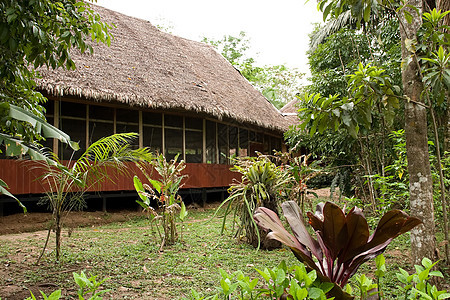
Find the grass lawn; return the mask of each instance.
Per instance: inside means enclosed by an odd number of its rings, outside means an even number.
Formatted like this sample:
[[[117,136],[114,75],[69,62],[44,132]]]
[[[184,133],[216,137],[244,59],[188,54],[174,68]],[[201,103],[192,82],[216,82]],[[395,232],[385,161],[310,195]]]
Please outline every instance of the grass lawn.
[[[207,223],[213,213],[212,209],[189,210],[189,215],[183,226],[183,241],[171,246],[167,246],[159,253],[159,239],[156,232],[151,232],[148,221],[143,217],[135,217],[126,222],[94,227],[76,228],[70,235],[66,229],[63,234],[62,259],[60,263],[55,263],[54,242],[53,233],[47,250],[39,266],[34,265],[45,241],[46,232],[29,233],[0,236],[0,296],[4,299],[23,299],[29,296],[29,288],[36,294],[40,290],[48,292],[61,288],[66,298],[75,298],[77,289],[73,281],[72,272],[84,271],[100,278],[109,277],[102,287],[113,290],[103,298],[108,299],[180,299],[189,295],[192,288],[204,295],[212,294],[219,285],[219,268],[232,272],[240,270],[251,277],[259,277],[254,268],[262,269],[274,267],[284,260],[290,265],[297,263],[292,253],[284,248],[272,251],[255,251],[252,247],[237,241],[233,236],[230,221],[225,235],[220,235],[222,219],[216,218]],[[409,251],[409,237],[405,235],[400,237],[389,246],[386,256],[388,272],[384,284],[388,290],[387,300],[397,298],[395,290],[396,281],[394,274],[399,266],[411,271]],[[362,271],[369,275],[373,273],[374,268],[372,263],[363,267]]]

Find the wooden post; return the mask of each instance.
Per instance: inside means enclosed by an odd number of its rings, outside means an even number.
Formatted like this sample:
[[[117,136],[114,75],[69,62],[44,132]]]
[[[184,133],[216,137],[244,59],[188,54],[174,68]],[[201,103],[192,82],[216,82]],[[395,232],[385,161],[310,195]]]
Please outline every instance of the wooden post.
[[[87,104],[86,107],[86,133],[85,146],[86,150],[89,146],[89,122],[90,124],[89,115],[89,104]]]
[[[206,151],[206,119],[203,119],[202,139],[202,162],[205,163],[207,162]]]
[[[139,126],[139,148],[143,148],[143,117],[142,112],[143,111],[139,110]]]
[[[107,200],[105,196],[103,194],[102,197],[102,210],[103,212],[107,212]]]
[[[60,102],[59,100],[55,100],[54,103],[54,127],[59,128],[59,118]],[[58,139],[53,139],[53,152],[58,158],[58,147],[59,149]]]
[[[205,207],[206,206],[207,198],[207,193],[205,188],[202,188],[202,207]]]
[[[166,114],[162,113],[162,139],[161,152],[164,156],[166,155],[165,150],[165,115]]]
[[[182,128],[182,156],[184,161],[186,161],[186,129],[185,118],[183,115],[182,121],[183,119]]]

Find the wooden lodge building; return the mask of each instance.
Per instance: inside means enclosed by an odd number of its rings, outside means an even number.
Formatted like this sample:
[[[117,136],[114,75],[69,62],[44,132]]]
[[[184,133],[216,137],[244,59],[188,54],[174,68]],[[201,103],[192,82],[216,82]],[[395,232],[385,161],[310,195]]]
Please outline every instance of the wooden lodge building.
[[[38,79],[38,88],[49,100],[46,105],[48,122],[68,133],[74,141],[78,141],[81,149],[78,153],[82,153],[89,144],[103,136],[125,132],[138,132],[140,137],[135,146],[149,147],[171,159],[178,153],[187,164],[186,172],[189,176],[182,192],[186,195],[196,195],[204,200],[209,193],[225,191],[236,175],[229,170],[230,157],[252,155],[257,151],[270,154],[273,149],[282,150],[284,132],[288,127],[288,123],[274,106],[259,92],[226,60],[211,46],[164,33],[147,21],[131,17],[98,6],[94,6],[104,22],[116,24],[111,31],[114,37],[110,47],[102,44],[94,44],[94,55],[73,53],[73,59],[78,69],[74,71],[40,69],[42,79]],[[0,177],[8,183],[11,192],[26,202],[35,201],[43,191],[39,183],[34,180],[33,173],[17,160],[0,159]],[[112,184],[106,183],[90,197],[103,199],[103,209],[116,198],[128,196],[136,198],[131,177]],[[48,141],[46,145],[63,159],[77,158],[77,153],[57,141]],[[0,196],[0,204],[11,200]]]

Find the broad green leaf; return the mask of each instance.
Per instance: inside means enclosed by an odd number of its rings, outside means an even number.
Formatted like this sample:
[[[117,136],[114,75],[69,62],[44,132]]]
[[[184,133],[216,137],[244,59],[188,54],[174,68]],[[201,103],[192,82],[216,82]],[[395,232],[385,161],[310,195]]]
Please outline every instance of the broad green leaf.
[[[65,143],[69,144],[72,149],[76,151],[80,148],[77,143],[70,140],[70,136],[65,133],[57,128],[49,124],[44,120],[38,117],[32,113],[24,109],[14,105],[10,104],[9,111],[9,116],[20,121],[28,122],[29,123],[38,130],[39,133],[42,133],[43,136],[47,138],[55,138]]]
[[[133,178],[134,188],[135,186],[136,191],[140,192],[144,192],[145,190],[142,183],[139,178],[139,177],[135,175]],[[139,194],[142,200],[145,200],[143,195]]]
[[[407,22],[407,23],[411,24],[413,17],[409,11],[407,10],[403,10],[403,13],[405,18]]]
[[[188,214],[188,210],[187,212],[186,207],[183,201],[181,201],[181,205],[180,203],[181,208],[179,217],[182,222],[183,222]]]
[[[324,294],[324,293],[321,289],[313,287],[309,289],[308,294],[309,298],[314,299],[321,299],[321,298]]]
[[[161,182],[157,181],[158,180],[149,179],[150,183],[152,184],[153,188],[157,190],[158,193],[161,193],[162,189],[161,191],[162,186]]]
[[[23,210],[24,213],[28,212],[27,211],[26,207],[21,203],[21,201],[8,191],[8,186],[1,178],[0,180],[0,194],[2,194],[10,197],[16,200],[18,204]]]

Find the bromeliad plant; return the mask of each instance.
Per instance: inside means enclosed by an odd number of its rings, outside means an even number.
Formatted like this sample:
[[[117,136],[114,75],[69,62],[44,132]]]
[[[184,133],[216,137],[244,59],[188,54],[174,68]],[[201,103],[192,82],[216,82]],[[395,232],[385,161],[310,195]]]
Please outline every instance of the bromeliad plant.
[[[266,237],[278,240],[290,248],[296,257],[310,268],[316,270],[321,280],[333,282],[337,285],[331,292],[340,299],[350,298],[348,294],[343,293],[341,289],[355,273],[363,263],[381,254],[395,237],[410,230],[421,223],[419,219],[411,217],[399,210],[393,210],[386,213],[381,219],[373,234],[369,235],[368,224],[361,209],[354,207],[347,214],[336,205],[330,202],[318,204],[315,215],[308,211],[309,223],[314,229],[317,239],[316,241],[308,232],[303,222],[303,214],[295,201],[289,201],[282,204],[282,209],[294,235],[290,234],[284,227],[277,215],[272,211],[263,207],[257,209],[254,216],[255,221],[265,230],[272,230]]]
[[[234,217],[239,216],[240,223],[236,232],[236,237],[241,237],[245,236],[247,242],[255,247],[259,247],[261,239],[259,230],[253,218],[253,215],[256,209],[261,206],[267,207],[275,211],[278,209],[278,203],[280,199],[280,191],[288,180],[288,174],[268,159],[270,158],[263,156],[255,157],[236,158],[235,163],[231,170],[241,174],[241,179],[239,182],[232,184],[228,190],[231,195],[217,208],[216,213],[224,206],[226,206],[222,228],[222,233],[225,228],[226,217],[234,210]]]
[[[180,210],[180,219],[185,219],[187,212],[181,197],[177,191],[183,186],[182,181],[188,175],[182,175],[185,165],[183,160],[177,163],[178,155],[172,160],[168,162],[162,153],[155,158],[151,161],[149,166],[152,172],[154,169],[158,174],[159,180],[154,178],[151,171],[150,175],[148,169],[139,164],[138,166],[150,184],[142,184],[137,176],[134,177],[134,184],[141,200],[136,200],[144,209],[151,212],[154,218],[159,218],[155,211],[151,206],[150,199],[156,200],[158,208],[161,210],[161,216],[162,226],[164,234],[161,234],[158,228],[158,224],[156,224],[161,240],[161,250],[165,244],[171,245],[175,243],[178,237],[176,226],[176,212]]]

